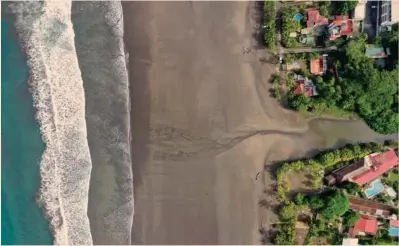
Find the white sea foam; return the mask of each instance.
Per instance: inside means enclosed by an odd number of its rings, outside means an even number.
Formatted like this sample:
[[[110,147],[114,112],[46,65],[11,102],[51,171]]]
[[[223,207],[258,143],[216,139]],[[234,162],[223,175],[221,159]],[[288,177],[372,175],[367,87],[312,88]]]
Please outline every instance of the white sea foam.
[[[133,216],[133,186],[130,153],[130,141],[129,130],[130,126],[129,105],[129,88],[123,40],[123,19],[121,2],[113,1],[75,1],[72,5],[72,20],[76,37],[75,42],[79,65],[81,70],[86,101],[86,119],[89,145],[93,166],[91,175],[88,213],[93,241],[94,244],[105,244],[109,245],[120,244],[125,245],[130,243],[130,239]]]
[[[71,1],[46,0],[42,2],[16,2],[11,5],[11,9],[16,15],[16,27],[28,56],[28,65],[30,69],[30,87],[32,92],[42,135],[46,148],[41,161],[41,187],[39,193],[38,200],[44,207],[54,235],[54,243],[63,245],[74,244],[92,245],[92,239],[87,215],[88,193],[91,168],[91,162],[87,139],[85,116],[85,101],[81,75],[79,68],[74,45],[74,34],[71,21]]]

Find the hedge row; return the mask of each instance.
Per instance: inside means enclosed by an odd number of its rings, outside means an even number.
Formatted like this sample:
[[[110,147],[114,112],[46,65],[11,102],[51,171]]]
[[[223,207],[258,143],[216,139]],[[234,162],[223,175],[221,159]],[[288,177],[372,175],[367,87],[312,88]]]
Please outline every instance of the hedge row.
[[[280,201],[285,203],[288,201],[286,194],[290,189],[290,183],[286,175],[293,171],[299,172],[306,169],[311,171],[315,188],[320,185],[323,177],[325,168],[333,166],[340,162],[361,158],[368,154],[375,152],[379,152],[385,149],[386,147],[397,148],[399,142],[395,141],[387,141],[383,144],[377,143],[362,143],[353,145],[349,144],[342,148],[334,150],[325,151],[315,156],[314,158],[305,160],[298,160],[284,163],[277,171],[276,175],[277,177],[277,194]]]
[[[276,27],[276,6],[275,8],[276,2],[274,1],[265,1],[264,4],[264,31],[265,29],[264,36],[264,40],[266,45],[271,51],[275,51],[276,49],[277,36],[276,35],[277,32]]]

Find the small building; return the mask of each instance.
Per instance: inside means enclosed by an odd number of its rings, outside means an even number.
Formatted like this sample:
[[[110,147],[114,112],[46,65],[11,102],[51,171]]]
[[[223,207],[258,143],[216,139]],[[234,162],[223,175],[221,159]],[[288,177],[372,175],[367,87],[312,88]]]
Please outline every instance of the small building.
[[[390,55],[390,51],[389,48],[385,49],[382,47],[376,47],[370,46],[366,48],[366,56],[376,59],[377,58],[385,58],[389,56]]]
[[[337,180],[336,179],[333,175],[328,175],[324,177],[325,184],[328,185],[333,185],[335,184]]]
[[[391,211],[395,210],[395,207],[375,201],[362,199],[360,198],[353,197],[349,197],[349,199],[350,209],[359,212],[359,214],[366,216],[373,217],[380,217],[385,219],[389,219],[393,215]]]
[[[397,193],[396,192],[392,187],[386,186],[385,188],[385,192],[389,197],[393,198],[397,197]]]
[[[315,8],[308,8],[310,9],[306,9],[307,19],[307,26],[308,28],[317,26],[322,25],[328,25],[328,19],[325,17],[320,15],[319,10]]]
[[[322,75],[326,73],[327,69],[327,54],[324,54],[318,58],[310,61],[310,72],[315,75]]]
[[[310,97],[318,95],[316,88],[316,87],[310,79],[297,74],[294,74],[294,79],[296,83],[296,87],[294,91],[294,94],[297,95],[303,94],[308,97]]]
[[[289,35],[289,37],[293,37],[294,38],[298,36],[298,33],[296,32],[290,32]]]
[[[285,71],[300,70],[301,68],[300,63],[296,62],[294,62],[290,63],[284,64],[283,68]]]
[[[342,245],[345,246],[358,246],[358,239],[356,238],[344,238],[342,242]]]
[[[334,40],[342,36],[351,36],[353,33],[353,21],[352,19],[348,19],[348,16],[335,16],[335,20],[328,26],[329,40]]]
[[[303,45],[314,46],[315,42],[315,39],[313,35],[312,34],[309,34],[305,35],[300,35],[299,38],[300,43],[305,44]]]
[[[362,217],[361,217],[354,226],[349,231],[350,236],[354,237],[359,235],[364,236],[368,234],[369,235],[376,235],[377,230],[378,226],[378,222],[376,218]]]
[[[367,0],[359,0],[358,3],[355,8],[353,12],[353,19],[356,20],[361,21],[365,19],[366,11],[366,6]]]

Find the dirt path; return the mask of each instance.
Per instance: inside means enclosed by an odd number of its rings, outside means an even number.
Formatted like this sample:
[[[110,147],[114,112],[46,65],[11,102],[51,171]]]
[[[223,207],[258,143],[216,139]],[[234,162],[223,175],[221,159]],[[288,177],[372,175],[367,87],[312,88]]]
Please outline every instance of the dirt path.
[[[125,39],[129,56],[129,69],[132,110],[132,151],[135,197],[135,214],[132,232],[132,242],[138,244],[257,244],[261,242],[259,227],[267,227],[275,217],[273,210],[275,203],[272,193],[273,178],[270,173],[275,169],[273,161],[302,156],[337,143],[339,136],[333,136],[328,141],[321,136],[324,129],[314,132],[308,131],[308,122],[296,114],[281,107],[278,102],[269,96],[269,78],[276,68],[270,64],[261,65],[259,58],[270,59],[264,50],[256,50],[256,31],[253,27],[260,18],[254,2],[124,2]],[[259,207],[259,200],[267,198],[266,205]],[[265,165],[267,172],[263,172]]]

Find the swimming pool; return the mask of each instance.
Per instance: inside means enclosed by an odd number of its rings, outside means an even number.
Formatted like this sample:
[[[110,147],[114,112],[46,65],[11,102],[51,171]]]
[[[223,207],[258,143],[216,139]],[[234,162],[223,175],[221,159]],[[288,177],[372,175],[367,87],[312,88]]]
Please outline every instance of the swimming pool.
[[[369,188],[368,188],[364,191],[367,197],[370,198],[375,196],[380,193],[384,191],[384,187],[380,179],[377,179],[371,183]]]
[[[389,234],[392,236],[394,236],[399,237],[399,228],[394,227],[390,226],[389,230]]]

